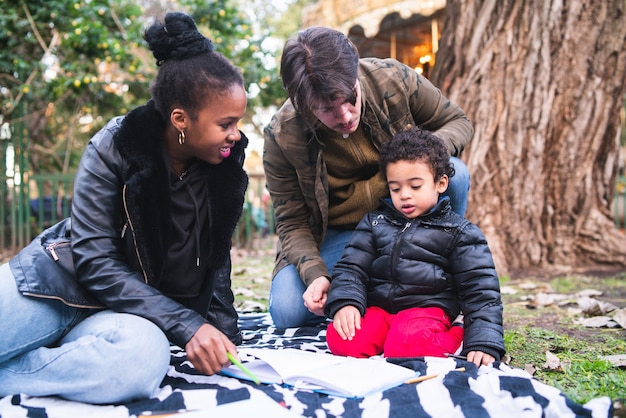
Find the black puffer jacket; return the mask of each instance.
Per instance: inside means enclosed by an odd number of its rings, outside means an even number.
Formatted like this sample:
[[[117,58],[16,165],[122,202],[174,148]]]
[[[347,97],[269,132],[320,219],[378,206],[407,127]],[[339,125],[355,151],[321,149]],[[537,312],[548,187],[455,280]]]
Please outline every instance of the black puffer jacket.
[[[411,221],[392,207],[390,200],[383,201],[381,207],[365,216],[357,227],[339,262],[334,266],[331,286],[325,308],[326,315],[332,318],[339,309],[347,305],[355,305],[364,314],[367,306],[378,306],[392,313],[415,307],[441,307],[453,320],[462,310],[465,329],[463,352],[479,350],[492,355],[498,360],[505,353],[502,320],[503,309],[500,295],[499,282],[489,247],[483,234],[477,226],[451,211],[448,198],[443,198],[432,211]]]
[[[242,166],[247,139],[244,135],[232,150],[231,156],[218,165],[210,165],[206,181],[209,199],[210,253],[207,261],[210,268],[194,307],[186,307],[162,294],[158,289],[167,253],[173,215],[170,210],[169,172],[164,162],[163,146],[165,123],[155,109],[151,101],[123,117],[115,118],[89,141],[76,176],[71,225],[68,219],[44,232],[10,262],[20,291],[28,295],[57,298],[73,306],[105,306],[116,311],[130,313],[147,318],[159,326],[171,341],[183,347],[203,323],[209,322],[221,330],[237,345],[241,342],[230,279],[230,256],[231,238],[242,210],[248,178]],[[69,247],[60,245],[53,254],[48,249],[53,242],[67,242],[71,235],[71,251],[60,251]],[[66,269],[50,267],[50,258],[60,258]],[[73,263],[65,258],[64,254],[73,255]]]

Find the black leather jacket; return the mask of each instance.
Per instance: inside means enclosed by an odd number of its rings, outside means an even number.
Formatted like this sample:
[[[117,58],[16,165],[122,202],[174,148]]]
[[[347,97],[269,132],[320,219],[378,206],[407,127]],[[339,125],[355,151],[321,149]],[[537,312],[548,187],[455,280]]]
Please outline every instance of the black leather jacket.
[[[340,260],[334,265],[331,286],[325,308],[326,315],[332,318],[338,310],[347,305],[352,305],[358,308],[363,315],[367,306],[378,306],[392,313],[415,307],[441,307],[453,321],[461,310],[464,315],[465,331],[463,353],[475,350],[483,351],[499,359],[505,352],[503,340],[503,311],[498,278],[486,239],[478,227],[450,210],[449,198],[443,198],[431,212],[410,220],[393,208],[389,199],[384,200],[380,208],[367,214],[358,225]]]
[[[85,307],[106,307],[119,312],[131,313],[149,319],[160,327],[171,341],[183,347],[201,326],[208,321],[222,331],[237,345],[241,342],[230,279],[230,252],[232,235],[242,211],[248,178],[242,166],[247,139],[244,134],[232,151],[231,156],[218,165],[210,166],[206,181],[209,192],[210,254],[207,261],[211,271],[202,287],[201,295],[193,309],[184,306],[161,293],[158,288],[168,247],[172,215],[170,211],[169,173],[163,159],[163,135],[165,124],[151,101],[124,116],[113,119],[89,141],[75,178],[71,222],[66,220],[44,232],[10,262],[21,292],[29,295],[59,299],[70,305]],[[71,235],[71,252],[66,244]]]

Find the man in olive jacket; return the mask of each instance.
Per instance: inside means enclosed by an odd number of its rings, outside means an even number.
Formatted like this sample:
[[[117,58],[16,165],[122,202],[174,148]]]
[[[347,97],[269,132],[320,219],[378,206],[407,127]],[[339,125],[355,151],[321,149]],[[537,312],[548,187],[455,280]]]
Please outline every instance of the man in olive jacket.
[[[342,33],[329,28],[313,27],[304,30],[285,44],[281,64],[281,77],[290,98],[274,116],[264,131],[264,167],[267,185],[274,207],[279,246],[270,294],[270,313],[276,326],[282,328],[299,326],[321,320],[331,272],[357,223],[367,212],[376,208],[379,199],[388,195],[387,187],[378,170],[378,152],[380,145],[398,132],[416,126],[432,131],[446,144],[457,174],[452,180],[447,194],[451,199],[453,210],[464,215],[469,187],[469,172],[458,157],[473,135],[473,127],[463,111],[443,95],[440,90],[409,67],[393,59],[359,58],[356,48]]]

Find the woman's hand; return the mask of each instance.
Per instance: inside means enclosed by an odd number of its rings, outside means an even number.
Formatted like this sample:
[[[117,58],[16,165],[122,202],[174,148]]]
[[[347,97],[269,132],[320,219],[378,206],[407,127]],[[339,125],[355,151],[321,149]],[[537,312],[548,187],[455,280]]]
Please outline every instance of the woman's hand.
[[[329,288],[330,288],[330,282],[327,277],[321,276],[314,280],[308,287],[302,296],[303,298],[305,307],[311,312],[319,316],[324,316],[324,306],[326,302]]]
[[[495,361],[494,357],[486,353],[479,351],[470,351],[467,355],[467,360],[474,363],[479,367],[482,365],[489,366]]]
[[[349,305],[338,310],[333,319],[333,326],[343,340],[352,340],[355,335],[356,331],[361,329],[361,316],[359,310],[353,306]]]
[[[189,360],[197,370],[207,375],[211,375],[217,373],[225,366],[230,364],[227,354],[229,351],[233,356],[237,357],[237,351],[236,347],[225,335],[212,325],[208,324],[203,324],[185,346],[186,353]]]

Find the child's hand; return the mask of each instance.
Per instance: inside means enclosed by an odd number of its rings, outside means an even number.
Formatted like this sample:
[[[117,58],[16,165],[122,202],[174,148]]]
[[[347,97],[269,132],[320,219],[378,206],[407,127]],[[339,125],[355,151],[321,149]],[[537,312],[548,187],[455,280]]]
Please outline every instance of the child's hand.
[[[489,366],[495,361],[494,357],[486,353],[479,351],[472,351],[467,354],[467,360],[474,363],[479,367],[482,365]]]
[[[345,306],[338,311],[334,316],[333,321],[333,326],[343,340],[352,340],[357,330],[361,330],[361,316],[359,310],[353,306]]]

